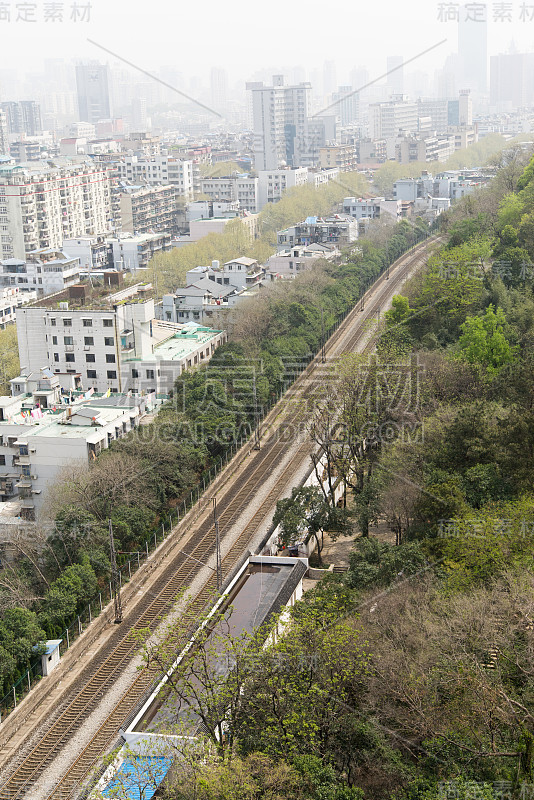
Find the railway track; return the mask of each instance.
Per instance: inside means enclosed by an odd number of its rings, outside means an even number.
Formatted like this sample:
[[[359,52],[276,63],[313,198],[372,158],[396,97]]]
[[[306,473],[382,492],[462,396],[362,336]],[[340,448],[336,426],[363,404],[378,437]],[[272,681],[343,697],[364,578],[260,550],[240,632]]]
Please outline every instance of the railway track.
[[[12,770],[0,789],[0,800],[29,800],[40,776],[98,706],[103,695],[131,662],[139,646],[132,633],[146,628],[154,630],[173,605],[180,591],[188,588],[201,569],[199,565],[208,563],[214,554],[213,524],[207,509],[185,549],[172,559],[151,586],[151,590],[136,605],[135,612],[126,615],[123,623],[95,657],[97,667],[87,666],[71,689],[64,709],[32,748]],[[315,358],[268,417],[263,429],[262,450],[251,452],[246,470],[237,475],[220,493],[217,500],[221,531],[229,531],[250,506],[251,500],[265,485],[267,478],[279,472],[275,481],[250,519],[245,524],[223,559],[223,575],[227,575],[239,560],[271,508],[287,487],[291,477],[311,452],[311,443],[303,437],[294,444],[294,434],[306,424],[307,402],[312,403],[317,382],[315,378],[322,368],[320,356]],[[121,725],[157,676],[148,670],[141,670],[106,718],[48,796],[46,800],[68,800],[75,797],[79,786],[102,754],[116,739]],[[381,303],[391,296],[425,257],[427,247],[425,242],[400,259],[390,270],[389,281],[384,274],[366,294],[364,309],[358,304],[336,330],[326,345],[327,357],[332,358],[353,350],[365,335],[369,338],[368,324],[375,318]],[[192,614],[199,613],[216,589],[216,579],[213,573],[195,597]],[[187,524],[187,517],[177,528]],[[285,459],[284,470],[278,470]],[[293,446],[288,449],[288,441],[293,441]]]

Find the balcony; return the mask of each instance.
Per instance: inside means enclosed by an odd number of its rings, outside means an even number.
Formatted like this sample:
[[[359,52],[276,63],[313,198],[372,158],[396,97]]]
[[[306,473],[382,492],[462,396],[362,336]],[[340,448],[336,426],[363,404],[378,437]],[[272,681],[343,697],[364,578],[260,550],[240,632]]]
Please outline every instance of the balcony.
[[[26,466],[30,466],[30,455],[19,455],[17,456],[13,456],[13,466],[20,466],[18,467]]]

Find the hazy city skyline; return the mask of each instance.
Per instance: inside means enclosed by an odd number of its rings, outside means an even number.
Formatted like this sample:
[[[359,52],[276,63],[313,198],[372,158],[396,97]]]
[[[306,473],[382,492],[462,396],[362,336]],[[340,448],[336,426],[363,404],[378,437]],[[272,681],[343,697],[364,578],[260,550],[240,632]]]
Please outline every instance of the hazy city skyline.
[[[251,79],[258,70],[279,71],[300,65],[308,73],[323,69],[324,62],[334,62],[337,85],[347,84],[351,69],[364,64],[373,76],[385,72],[387,55],[402,55],[406,60],[445,39],[444,43],[414,63],[410,69],[431,73],[443,67],[446,57],[457,50],[457,25],[453,22],[440,22],[438,18],[444,11],[445,4],[427,0],[415,0],[407,7],[389,0],[357,9],[343,8],[337,25],[319,25],[317,14],[303,15],[300,7],[274,0],[262,11],[251,12],[251,5],[238,0],[227,7],[209,0],[202,8],[203,25],[199,25],[198,8],[192,4],[181,7],[174,24],[175,5],[166,0],[154,0],[148,8],[138,0],[116,0],[113,4],[92,0],[89,22],[84,21],[85,0],[63,2],[63,22],[44,21],[45,3],[33,2],[35,23],[17,18],[19,2],[8,4],[12,19],[0,21],[5,69],[16,63],[19,71],[21,46],[25,52],[24,65],[29,71],[39,69],[46,58],[53,58],[108,61],[111,65],[115,60],[89,39],[147,70],[158,70],[168,65],[180,72],[208,77],[212,67],[227,69],[231,82]],[[488,53],[506,52],[513,46],[519,53],[533,50],[534,21],[521,18],[521,2],[510,2],[512,20],[494,21],[498,4],[489,2],[488,7]],[[231,48],[225,45],[231,40],[235,42]]]

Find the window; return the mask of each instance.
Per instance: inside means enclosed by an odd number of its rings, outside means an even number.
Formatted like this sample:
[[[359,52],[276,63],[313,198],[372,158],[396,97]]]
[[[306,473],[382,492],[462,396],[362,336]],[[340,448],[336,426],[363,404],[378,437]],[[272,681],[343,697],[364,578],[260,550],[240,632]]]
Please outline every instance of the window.
[[[113,320],[111,319],[103,319],[103,326],[106,327],[112,327],[113,325]]]
[[[83,319],[83,327],[92,327],[92,319]]]
[[[95,363],[96,359],[96,358],[95,354],[86,354],[85,359],[87,364],[88,363]]]
[[[154,379],[154,370],[146,370],[146,378],[149,379]]]
[[[113,337],[105,337],[104,340],[104,345],[107,347],[113,347],[114,345],[114,341]]]
[[[139,378],[139,371],[136,369],[132,369],[132,378],[137,379],[135,378]]]
[[[84,344],[87,346],[93,346],[94,344],[94,338],[92,337],[84,337]]]
[[[107,378],[110,379],[116,379],[117,376],[116,371],[112,371],[108,370],[107,373]]]
[[[116,359],[114,354],[107,354],[106,357],[106,363],[115,363]]]
[[[63,321],[63,326],[66,327],[71,327],[72,325],[72,319],[68,318],[64,318]]]
[[[55,362],[59,362],[60,358],[59,360],[59,355],[58,353],[54,353],[54,360]]]
[[[91,379],[95,379],[97,378],[97,374],[96,370],[87,370],[87,378]]]
[[[55,318],[51,318],[50,322],[51,326],[56,326],[56,320]]]
[[[52,343],[55,345],[59,344],[58,343],[58,338],[57,336],[53,336],[52,339]]]
[[[74,343],[73,337],[69,336],[65,336],[64,339],[64,344],[67,345],[73,345]]]
[[[66,353],[65,358],[66,362],[70,363],[74,363],[75,359],[75,355],[72,353]]]

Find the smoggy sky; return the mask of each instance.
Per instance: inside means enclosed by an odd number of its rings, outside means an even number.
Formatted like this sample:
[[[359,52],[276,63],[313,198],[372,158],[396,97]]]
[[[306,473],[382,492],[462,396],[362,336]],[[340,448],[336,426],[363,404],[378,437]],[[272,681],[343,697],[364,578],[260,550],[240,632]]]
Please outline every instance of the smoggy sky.
[[[315,69],[322,71],[325,60],[336,60],[337,83],[346,83],[351,68],[366,65],[373,76],[384,72],[387,54],[401,55],[408,59],[444,39],[448,40],[408,68],[431,74],[443,66],[446,56],[457,49],[457,25],[453,22],[440,22],[437,17],[444,4],[431,0],[411,0],[407,4],[394,0],[377,0],[371,3],[292,3],[285,0],[269,0],[264,4],[241,0],[208,0],[180,3],[169,0],[92,0],[91,21],[83,20],[87,0],[66,0],[55,3],[57,21],[44,21],[53,4],[46,0],[6,0],[0,6],[11,11],[11,20],[0,20],[0,69],[35,69],[47,58],[92,59],[114,63],[115,59],[87,40],[92,40],[148,70],[169,66],[188,75],[208,75],[211,66],[227,68],[233,81],[252,79],[258,69],[279,70],[301,64],[309,74]],[[488,2],[488,40],[490,53],[507,52],[512,43],[518,52],[533,51],[534,45],[534,9],[534,0],[511,0],[507,3]],[[34,18],[34,22],[22,20],[23,16]],[[71,21],[72,12],[79,18]]]

